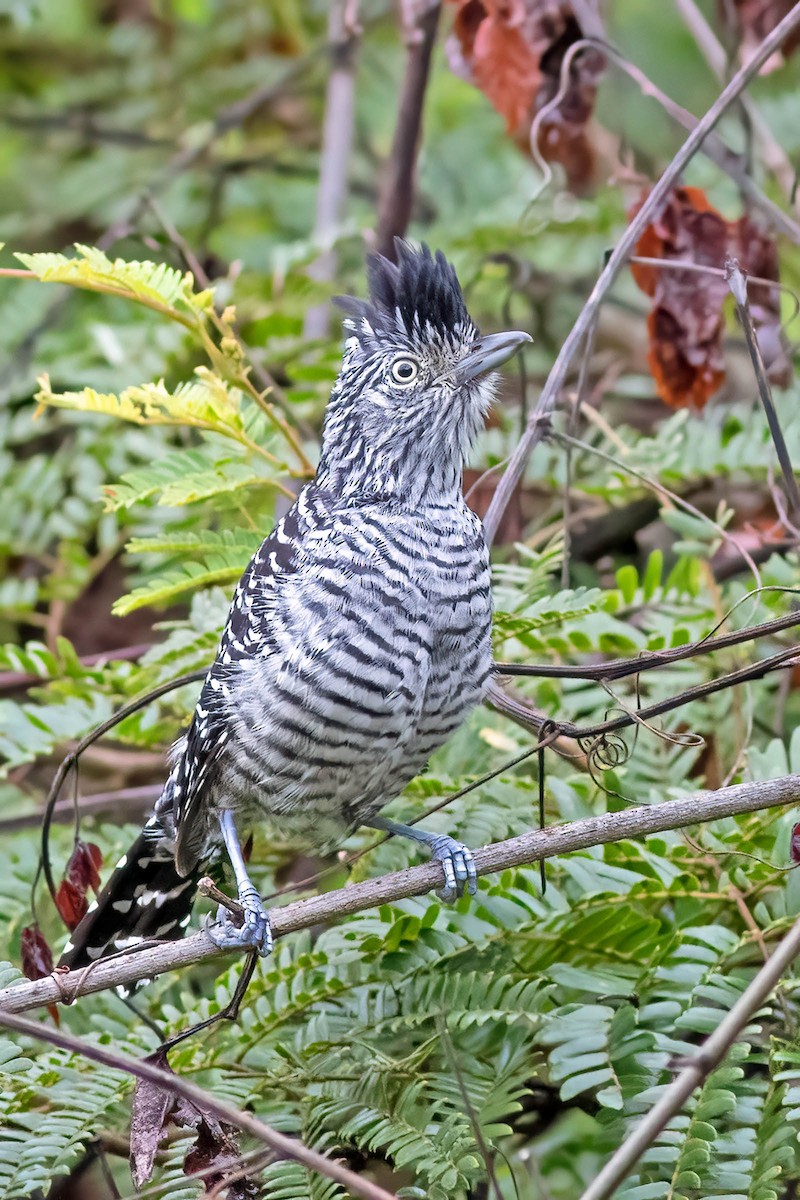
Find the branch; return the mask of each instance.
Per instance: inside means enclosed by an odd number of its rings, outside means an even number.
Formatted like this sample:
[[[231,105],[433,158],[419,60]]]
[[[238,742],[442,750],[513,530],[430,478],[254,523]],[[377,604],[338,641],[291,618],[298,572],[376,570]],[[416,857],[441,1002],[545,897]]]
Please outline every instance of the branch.
[[[475,851],[476,874],[482,876],[584,849],[749,812],[800,802],[800,775],[789,775],[778,779],[744,784],[616,813],[609,813],[564,825],[530,832]],[[16,984],[0,991],[0,1012],[16,1013],[132,983],[222,955],[203,930],[179,942],[170,942],[98,961],[72,974],[55,972],[44,979]],[[443,869],[439,862],[431,862],[275,908],[269,913],[274,935],[280,937],[380,906],[423,895],[443,885]]]
[[[410,218],[414,192],[414,177],[424,101],[441,7],[437,0],[406,0],[405,9],[421,9],[407,31],[408,51],[406,69],[393,139],[385,178],[379,200],[376,239],[376,251],[395,261],[394,238],[405,234]]]
[[[787,199],[793,200],[795,189],[795,171],[787,155],[775,138],[768,123],[749,97],[743,97],[741,106],[752,129],[754,143],[765,166],[774,176]],[[700,50],[711,69],[720,81],[724,81],[729,69],[728,56],[694,0],[675,0],[675,6],[687,27],[694,37]]]
[[[607,294],[634,247],[659,210],[673,185],[711,131],[769,58],[800,23],[800,3],[798,3],[764,40],[750,61],[736,73],[714,103],[700,120],[653,188],[615,247],[573,327],[564,342],[518,445],[499,483],[484,521],[487,538],[490,542],[494,537],[502,514],[525,469],[530,453],[542,438],[564,382],[569,367]]]
[[[732,293],[754,371],[759,393],[783,476],[787,497],[790,503],[792,516],[796,519],[800,514],[800,494],[789,454],[774,404],[764,361],[749,306],[746,279],[736,261],[730,258],[726,265],[729,288]]]
[[[396,1195],[349,1170],[339,1163],[315,1152],[298,1141],[270,1127],[249,1113],[215,1097],[212,1092],[156,1065],[147,1059],[140,1059],[90,1043],[65,1032],[13,1015],[8,1011],[0,1011],[0,1025],[23,1036],[37,1039],[153,1084],[167,1092],[181,1096],[202,1112],[209,1113],[221,1121],[238,1128],[268,1147],[281,1158],[297,1161],[309,1169],[336,1181],[353,1194],[367,1200],[398,1200]]]
[[[727,1015],[666,1089],[657,1104],[619,1148],[583,1194],[581,1200],[609,1200],[642,1155],[666,1127],[671,1118],[679,1112],[692,1093],[721,1061],[754,1014],[759,1010],[800,951],[800,921],[797,921]]]
[[[588,679],[598,681],[617,680],[649,670],[663,668],[682,660],[726,648],[773,634],[800,624],[800,612],[794,611],[771,621],[716,637],[708,636],[696,642],[668,650],[649,652],[627,659],[615,659],[606,663],[582,665],[520,664],[499,661],[493,663],[493,672],[497,675]]]
[[[348,173],[353,139],[355,110],[355,70],[359,36],[354,0],[335,0],[329,11],[329,43],[331,58],[331,68],[327,84],[318,189],[313,240],[320,248],[320,256],[309,266],[309,275],[317,281],[331,281],[335,276],[336,258],[332,246],[339,231],[346,200]],[[311,306],[306,312],[302,336],[308,340],[325,337],[328,331],[330,307],[328,303]]]

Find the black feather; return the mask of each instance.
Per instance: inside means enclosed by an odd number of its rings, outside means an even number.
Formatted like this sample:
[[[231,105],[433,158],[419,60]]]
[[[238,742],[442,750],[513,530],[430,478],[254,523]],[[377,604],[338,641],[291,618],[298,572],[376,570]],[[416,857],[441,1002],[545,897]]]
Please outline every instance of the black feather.
[[[199,870],[184,878],[177,872],[171,848],[161,845],[147,826],[112,874],[96,902],[71,935],[59,964],[75,970],[119,948],[116,943],[118,938],[145,940],[156,937],[160,940],[176,940],[184,935],[186,922],[192,910]]]
[[[367,270],[370,298],[364,301],[349,297],[336,297],[336,304],[358,322],[365,319],[376,333],[393,333],[399,329],[408,335],[429,325],[442,337],[463,336],[464,330],[473,327],[455,270],[439,250],[434,255],[424,242],[418,250],[402,239],[396,239],[397,265],[378,253],[367,256]]]

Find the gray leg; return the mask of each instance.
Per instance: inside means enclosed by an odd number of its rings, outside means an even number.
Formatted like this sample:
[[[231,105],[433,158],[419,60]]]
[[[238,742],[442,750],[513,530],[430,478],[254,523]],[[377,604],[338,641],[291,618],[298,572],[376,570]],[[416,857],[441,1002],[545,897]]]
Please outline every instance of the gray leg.
[[[273,947],[273,939],[267,910],[263,906],[260,896],[249,877],[236,830],[232,812],[227,810],[219,814],[219,823],[224,842],[234,873],[240,902],[244,909],[244,921],[242,926],[235,926],[226,910],[220,908],[218,912],[218,924],[208,926],[206,931],[216,945],[222,949],[232,949],[246,947],[257,950],[262,957],[268,956]]]
[[[367,823],[370,827],[408,838],[426,845],[430,849],[432,857],[442,863],[445,879],[444,886],[436,891],[437,896],[445,902],[450,902],[463,895],[465,891],[473,896],[477,889],[477,876],[472,853],[467,847],[450,836],[445,834],[437,835],[414,826],[409,826],[378,816]]]

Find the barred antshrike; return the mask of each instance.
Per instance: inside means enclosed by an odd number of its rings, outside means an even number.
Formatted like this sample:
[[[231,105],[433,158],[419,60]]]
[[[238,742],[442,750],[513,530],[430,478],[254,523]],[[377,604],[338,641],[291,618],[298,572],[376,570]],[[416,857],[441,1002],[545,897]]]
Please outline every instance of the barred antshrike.
[[[241,928],[223,915],[208,932],[220,948],[253,947],[267,955],[273,942],[267,912],[247,873],[238,832],[265,818],[317,849],[333,848],[361,824],[422,841],[444,867],[443,900],[476,890],[471,851],[452,838],[397,824],[378,815],[479,702],[489,677],[491,608],[489,561],[481,524],[463,500],[461,481],[464,456],[482,424],[493,394],[491,370],[510,357],[529,335],[515,331],[481,337],[467,312],[455,271],[442,255],[397,243],[398,265],[376,254],[368,259],[370,301],[344,298],[346,342],[343,363],[327,409],[319,469],[251,561],[238,586],[218,651],[155,812],[66,946],[61,963],[75,967],[144,938],[179,938],[188,923],[198,875],[223,843],[233,868],[245,918]]]

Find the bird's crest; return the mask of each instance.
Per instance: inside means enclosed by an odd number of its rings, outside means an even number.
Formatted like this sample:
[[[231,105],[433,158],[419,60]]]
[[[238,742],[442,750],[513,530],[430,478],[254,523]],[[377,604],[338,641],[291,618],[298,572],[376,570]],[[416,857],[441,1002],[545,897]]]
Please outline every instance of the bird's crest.
[[[348,325],[357,335],[402,333],[410,337],[429,328],[440,337],[450,340],[472,337],[477,332],[467,310],[455,270],[439,250],[434,255],[425,243],[419,250],[400,238],[395,240],[397,265],[376,252],[367,256],[367,271],[370,299],[366,301],[347,296],[336,297],[336,303],[350,318]]]

